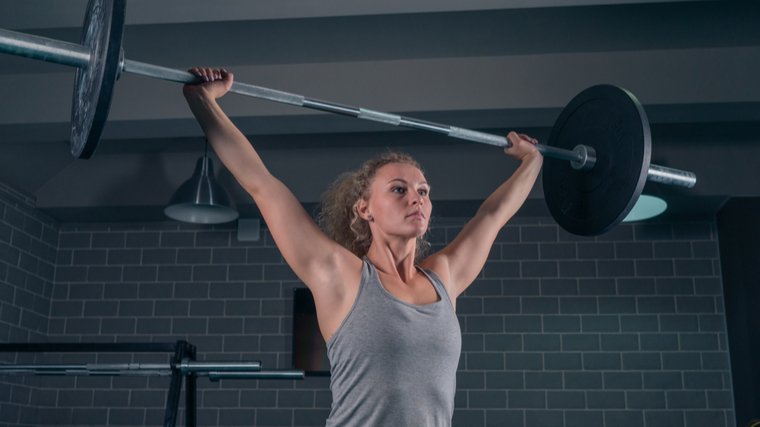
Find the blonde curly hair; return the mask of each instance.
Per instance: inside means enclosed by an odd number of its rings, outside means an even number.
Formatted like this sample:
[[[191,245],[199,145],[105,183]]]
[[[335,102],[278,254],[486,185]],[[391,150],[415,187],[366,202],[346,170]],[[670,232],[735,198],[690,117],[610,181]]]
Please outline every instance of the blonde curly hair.
[[[377,172],[382,166],[393,163],[399,163],[412,165],[422,171],[421,165],[409,155],[392,151],[367,161],[357,170],[341,174],[331,186],[321,197],[320,211],[317,215],[317,221],[324,232],[330,237],[360,258],[367,254],[372,242],[372,235],[368,222],[359,216],[357,208],[360,199],[369,200],[371,193],[371,186]],[[418,237],[416,243],[415,262],[419,263],[431,245],[424,239],[427,232],[422,236]]]

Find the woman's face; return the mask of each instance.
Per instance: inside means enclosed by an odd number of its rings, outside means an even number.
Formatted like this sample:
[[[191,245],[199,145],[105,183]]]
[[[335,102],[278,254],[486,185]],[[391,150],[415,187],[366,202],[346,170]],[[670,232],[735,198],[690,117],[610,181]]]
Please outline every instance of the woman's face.
[[[365,212],[360,212],[365,219],[371,214],[370,224],[374,234],[378,231],[391,235],[415,238],[424,235],[427,229],[432,209],[429,197],[430,187],[421,171],[412,165],[401,163],[391,163],[378,168],[371,186],[371,194],[369,200],[364,207]]]

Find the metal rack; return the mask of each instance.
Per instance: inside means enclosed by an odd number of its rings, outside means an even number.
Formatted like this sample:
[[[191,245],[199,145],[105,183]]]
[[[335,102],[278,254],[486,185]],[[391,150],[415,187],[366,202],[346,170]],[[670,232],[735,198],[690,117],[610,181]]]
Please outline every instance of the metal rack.
[[[104,352],[139,353],[174,353],[170,364],[101,364],[61,365],[0,365],[0,376],[12,375],[63,376],[171,376],[163,427],[174,427],[176,424],[183,377],[185,377],[186,401],[186,427],[195,427],[197,423],[196,410],[196,381],[199,376],[206,376],[212,381],[223,379],[304,379],[304,370],[263,370],[260,362],[196,362],[196,347],[184,340],[180,340],[175,343],[14,343],[0,344],[0,352],[72,352],[81,353]]]

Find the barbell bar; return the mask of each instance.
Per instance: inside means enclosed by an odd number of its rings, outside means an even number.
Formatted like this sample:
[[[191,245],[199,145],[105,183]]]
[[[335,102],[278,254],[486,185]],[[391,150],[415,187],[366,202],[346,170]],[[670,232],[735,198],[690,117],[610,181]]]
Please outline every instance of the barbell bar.
[[[183,359],[180,363],[174,364],[54,364],[28,365],[0,365],[0,376],[21,375],[51,376],[171,376],[175,369],[183,375],[195,374],[200,377],[207,377],[212,381],[217,381],[221,379],[304,379],[304,370],[263,370],[260,361],[226,362],[195,361],[188,359]]]
[[[651,137],[648,120],[642,106],[633,94],[621,88],[608,85],[599,85],[584,90],[563,109],[553,126],[546,145],[537,145],[537,149],[549,159],[543,167],[543,189],[549,211],[558,224],[570,233],[588,236],[605,233],[622,221],[635,205],[647,180],[691,189],[697,181],[694,173],[651,164]],[[0,29],[0,52],[77,68],[72,107],[71,153],[77,158],[86,159],[92,156],[98,144],[107,119],[115,83],[123,72],[182,83],[202,83],[201,79],[187,72],[125,59],[121,43],[124,28],[126,0],[90,0],[87,7],[80,44],[74,44]],[[503,147],[511,146],[507,137],[304,97],[304,96],[234,81],[230,92],[265,100],[450,136],[456,138]]]
[[[511,143],[506,137],[472,130],[425,121],[398,115],[308,98],[300,95],[238,82],[234,82],[229,92],[256,98],[393,125],[442,134],[455,138],[502,147],[510,147]],[[0,52],[83,69],[92,67],[93,56],[90,48],[81,45],[0,29]],[[186,71],[169,68],[126,59],[122,49],[120,49],[117,71],[117,80],[123,72],[174,82],[196,84],[203,81]],[[575,170],[590,170],[596,163],[593,147],[580,144],[571,150],[538,144],[537,148],[544,156],[569,161]],[[694,173],[651,164],[646,178],[650,181],[690,188],[696,184],[696,177]]]

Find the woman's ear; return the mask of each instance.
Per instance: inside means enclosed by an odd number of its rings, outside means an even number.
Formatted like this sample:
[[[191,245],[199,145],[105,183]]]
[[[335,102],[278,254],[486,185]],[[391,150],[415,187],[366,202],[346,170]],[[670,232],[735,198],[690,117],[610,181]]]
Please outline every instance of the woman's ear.
[[[357,212],[362,219],[366,220],[370,220],[372,217],[370,212],[369,209],[367,201],[363,199],[360,199],[357,203],[356,207],[357,211]]]

